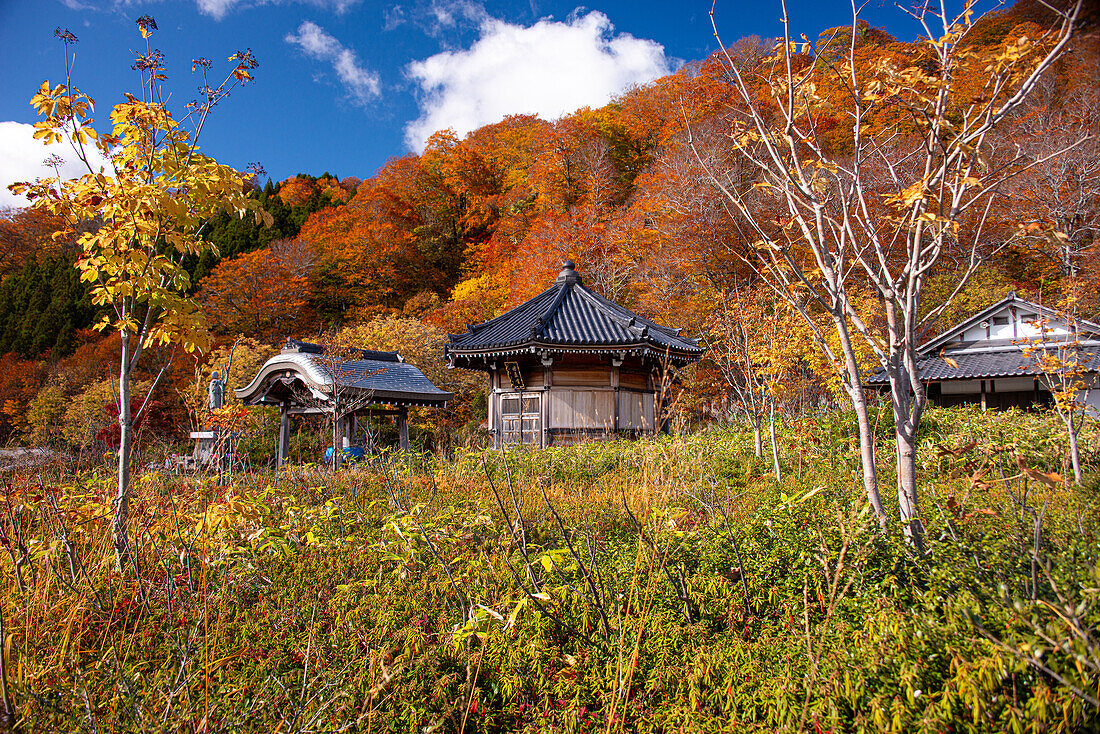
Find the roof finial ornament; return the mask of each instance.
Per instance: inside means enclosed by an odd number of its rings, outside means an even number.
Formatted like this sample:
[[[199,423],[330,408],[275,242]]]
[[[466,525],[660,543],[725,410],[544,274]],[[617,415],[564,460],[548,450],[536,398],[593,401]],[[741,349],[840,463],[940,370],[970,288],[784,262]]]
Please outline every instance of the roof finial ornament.
[[[562,269],[555,282],[558,283],[581,283],[581,277],[576,271],[575,263],[571,260],[566,260],[563,264]]]

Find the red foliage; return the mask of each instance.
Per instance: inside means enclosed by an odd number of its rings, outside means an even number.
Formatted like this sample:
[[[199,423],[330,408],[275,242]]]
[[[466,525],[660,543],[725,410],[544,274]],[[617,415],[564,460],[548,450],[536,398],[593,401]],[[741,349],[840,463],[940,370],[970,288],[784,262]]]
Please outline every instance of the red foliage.
[[[145,398],[131,400],[131,415],[137,417],[133,422],[133,429],[135,433],[139,431],[150,432],[162,436],[169,434],[172,428],[164,404],[150,399],[143,412],[139,413]],[[100,442],[109,447],[115,447],[119,445],[121,433],[121,428],[118,422],[119,409],[116,403],[109,402],[104,405],[105,411],[112,421],[98,431],[95,436],[96,441]]]

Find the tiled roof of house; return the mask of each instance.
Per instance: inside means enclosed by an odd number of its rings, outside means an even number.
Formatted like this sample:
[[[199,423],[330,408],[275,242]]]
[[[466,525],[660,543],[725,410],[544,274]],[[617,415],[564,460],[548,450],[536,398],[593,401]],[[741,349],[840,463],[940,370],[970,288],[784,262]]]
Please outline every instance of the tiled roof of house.
[[[1037,356],[1028,356],[1019,345],[994,351],[947,352],[943,355],[925,355],[917,361],[921,379],[927,381],[998,378],[1040,375],[1044,373],[1038,362]],[[1051,354],[1058,354],[1063,359],[1076,361],[1085,372],[1100,371],[1100,343],[1086,343],[1076,350],[1070,350],[1060,353],[1054,348],[1049,349]],[[887,384],[886,374],[880,369],[867,382],[868,386]]]
[[[500,316],[482,324],[470,326],[466,334],[451,334],[446,350],[447,356],[497,354],[525,351],[532,347],[554,351],[558,348],[573,347],[581,351],[648,351],[683,363],[696,361],[704,350],[695,339],[682,336],[682,330],[661,326],[614,303],[584,286],[571,261],[567,261],[553,285],[534,298]]]

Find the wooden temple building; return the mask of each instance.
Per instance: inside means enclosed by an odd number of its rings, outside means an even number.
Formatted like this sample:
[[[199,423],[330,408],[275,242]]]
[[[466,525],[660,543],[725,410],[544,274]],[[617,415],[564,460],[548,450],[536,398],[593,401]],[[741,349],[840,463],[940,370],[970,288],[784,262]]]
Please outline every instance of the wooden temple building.
[[[406,363],[398,352],[354,350],[338,359],[327,354],[323,346],[289,339],[280,354],[268,359],[252,382],[234,393],[246,405],[271,405],[280,407],[281,416],[276,465],[283,465],[289,453],[290,420],[295,416],[324,415],[337,420],[337,443],[345,450],[354,445],[359,419],[365,417],[392,417],[396,422],[401,450],[409,449],[408,408],[415,406],[445,407],[453,394],[439,389],[416,367]]]
[[[543,447],[594,438],[651,434],[660,430],[662,387],[676,370],[698,360],[704,351],[697,340],[681,335],[682,330],[662,326],[639,316],[585,287],[572,261],[567,261],[554,283],[537,297],[486,323],[469,326],[466,334],[451,335],[444,352],[450,367],[482,371],[489,375],[488,425],[494,446],[510,443],[526,443]]]

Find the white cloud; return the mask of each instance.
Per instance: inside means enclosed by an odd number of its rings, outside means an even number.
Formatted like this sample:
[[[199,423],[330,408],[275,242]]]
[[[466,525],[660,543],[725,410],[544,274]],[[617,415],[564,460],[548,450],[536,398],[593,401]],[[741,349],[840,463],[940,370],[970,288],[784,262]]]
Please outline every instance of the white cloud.
[[[361,66],[354,52],[344,46],[335,38],[325,32],[323,28],[309,21],[305,21],[300,25],[296,34],[288,34],[284,37],[287,42],[297,46],[307,55],[317,60],[329,62],[332,66],[349,97],[357,104],[364,106],[381,95],[381,83],[378,74]]]
[[[460,21],[472,21],[477,24],[482,24],[491,20],[484,8],[481,4],[467,0],[433,0],[428,11],[431,21],[428,26],[437,33],[444,29],[454,28]]]
[[[196,6],[201,13],[208,15],[219,21],[237,6],[241,4],[241,0],[196,0]]]
[[[474,0],[412,0],[410,7],[397,4],[383,10],[383,31],[391,31],[403,25],[411,25],[432,38],[439,38],[456,29],[476,28],[490,18],[481,3]]]
[[[195,0],[196,7],[202,13],[210,16],[217,20],[221,20],[228,14],[237,9],[248,8],[265,5],[279,5],[288,4],[296,0]],[[322,9],[334,11],[338,14],[343,14],[363,0],[297,0]],[[127,4],[135,0],[121,0]],[[72,0],[61,0],[66,3]]]
[[[388,32],[394,30],[407,22],[406,12],[401,5],[395,5],[383,11],[383,30]]]
[[[63,178],[72,178],[85,174],[87,170],[68,144],[64,142],[46,146],[33,138],[34,126],[12,121],[0,121],[0,207],[19,207],[28,205],[25,197],[15,195],[8,190],[8,185],[18,181],[33,181],[38,178],[54,177],[54,171],[42,163],[48,156],[55,155],[65,160],[59,170]],[[95,148],[89,150],[93,158],[93,166],[98,167],[106,162]]]
[[[561,22],[543,19],[528,28],[487,17],[481,21],[479,40],[468,50],[446,51],[407,65],[406,72],[420,88],[421,115],[405,127],[406,142],[412,150],[422,151],[427,138],[435,131],[450,127],[461,135],[511,114],[537,114],[546,119],[555,119],[584,106],[600,106],[633,85],[645,83],[671,72],[679,62],[667,57],[661,44],[626,34],[615,35],[612,23],[604,13],[593,11]]]

